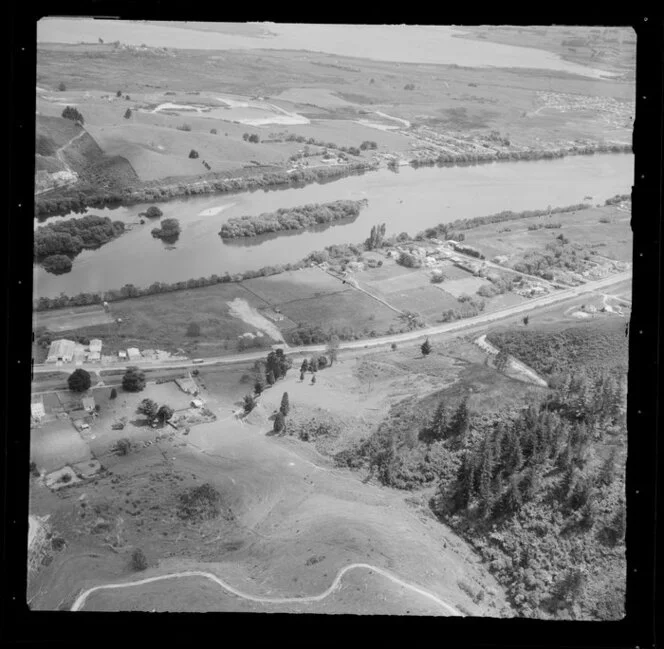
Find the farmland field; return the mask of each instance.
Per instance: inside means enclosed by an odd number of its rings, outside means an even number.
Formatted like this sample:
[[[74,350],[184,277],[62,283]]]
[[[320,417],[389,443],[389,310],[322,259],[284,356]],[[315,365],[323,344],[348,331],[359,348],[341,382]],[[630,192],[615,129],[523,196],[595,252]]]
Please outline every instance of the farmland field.
[[[452,296],[446,293],[438,287],[433,285],[426,285],[411,289],[405,292],[396,291],[385,295],[386,301],[397,308],[406,311],[412,311],[421,315],[433,324],[438,321],[443,311],[452,308],[458,307],[458,301]]]
[[[472,295],[477,292],[480,287],[489,285],[491,283],[481,278],[469,276],[465,278],[445,281],[441,287],[446,291],[455,297],[465,294]]]
[[[38,311],[34,313],[34,327],[45,327],[50,331],[55,332],[70,331],[91,326],[111,324],[114,322],[114,318],[99,305],[87,307],[81,307],[74,309],[69,309],[50,311]]]
[[[293,301],[282,305],[281,310],[289,319],[298,324],[313,326],[320,326],[325,330],[332,328],[340,330],[349,328],[358,334],[366,330],[379,332],[387,330],[391,324],[397,325],[399,321],[396,313],[362,292],[352,290],[335,294]]]
[[[289,271],[272,276],[255,278],[243,281],[242,285],[249,291],[271,305],[276,306],[292,301],[298,300],[351,290],[348,285],[344,285],[341,281],[317,268],[306,268],[295,271]]]
[[[112,354],[132,346],[142,349],[160,349],[173,352],[181,348],[193,355],[213,356],[237,351],[237,336],[247,332],[256,333],[256,328],[231,315],[228,303],[238,298],[258,309],[266,306],[266,302],[257,297],[237,283],[228,283],[182,291],[166,295],[157,294],[113,302],[110,306],[111,323],[78,327],[74,330],[58,328],[58,334],[65,338],[72,335],[103,339],[103,354]],[[192,322],[200,326],[200,336],[188,336],[187,331]],[[268,338],[264,337],[264,345],[269,344]],[[78,316],[68,315],[76,321]],[[48,311],[44,321],[48,322]],[[114,322],[120,317],[121,323]]]

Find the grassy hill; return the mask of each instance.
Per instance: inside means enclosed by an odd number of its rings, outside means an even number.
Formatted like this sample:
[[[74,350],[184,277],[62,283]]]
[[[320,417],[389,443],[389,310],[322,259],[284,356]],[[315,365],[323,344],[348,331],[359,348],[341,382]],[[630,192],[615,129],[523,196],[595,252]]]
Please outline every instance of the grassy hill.
[[[139,179],[127,159],[117,155],[107,155],[91,135],[82,127],[73,121],[59,117],[40,115],[36,119],[35,157],[36,171],[44,171],[48,173],[70,170],[78,175],[79,183],[107,189],[122,187]]]

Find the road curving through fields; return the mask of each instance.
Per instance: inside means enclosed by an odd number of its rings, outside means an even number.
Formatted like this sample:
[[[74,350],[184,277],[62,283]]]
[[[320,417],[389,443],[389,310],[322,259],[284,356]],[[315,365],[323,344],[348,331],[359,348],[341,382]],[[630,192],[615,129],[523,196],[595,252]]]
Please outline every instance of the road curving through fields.
[[[296,597],[266,598],[244,593],[231,586],[212,573],[204,571],[186,571],[157,576],[129,582],[95,586],[80,593],[71,607],[70,611],[78,611],[82,609],[89,596],[95,592],[103,590],[134,587],[165,580],[192,577],[202,577],[214,582],[233,595],[256,603],[275,604],[318,602],[323,600],[337,590],[343,577],[348,571],[360,568],[376,572],[393,582],[431,600],[437,604],[451,616],[464,616],[462,613],[429,591],[404,581],[385,570],[369,564],[361,563],[353,563],[341,569],[330,586],[319,595]]]

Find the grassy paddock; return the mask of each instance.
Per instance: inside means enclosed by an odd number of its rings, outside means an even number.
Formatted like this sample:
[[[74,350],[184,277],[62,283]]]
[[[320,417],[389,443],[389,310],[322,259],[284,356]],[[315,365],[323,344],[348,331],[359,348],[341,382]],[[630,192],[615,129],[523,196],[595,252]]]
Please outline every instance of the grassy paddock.
[[[349,327],[357,334],[374,330],[378,333],[387,330],[391,324],[399,324],[398,316],[395,312],[362,292],[354,290],[289,302],[281,307],[282,313],[295,323],[311,326],[321,326],[324,330],[335,328],[341,330]]]
[[[161,349],[167,351],[175,351],[179,348],[192,355],[213,356],[236,352],[238,348],[237,337],[246,332],[255,333],[256,328],[231,315],[227,303],[237,298],[245,300],[255,308],[265,307],[266,303],[252,294],[239,284],[231,283],[162,294],[158,294],[114,302],[111,307],[112,318],[122,318],[122,323],[91,326],[57,332],[64,338],[74,334],[91,338],[98,337],[104,341],[103,353],[107,354],[132,346],[142,349]],[[201,334],[197,337],[187,336],[187,329],[192,322],[200,326]],[[269,339],[265,338],[265,344],[269,344]]]

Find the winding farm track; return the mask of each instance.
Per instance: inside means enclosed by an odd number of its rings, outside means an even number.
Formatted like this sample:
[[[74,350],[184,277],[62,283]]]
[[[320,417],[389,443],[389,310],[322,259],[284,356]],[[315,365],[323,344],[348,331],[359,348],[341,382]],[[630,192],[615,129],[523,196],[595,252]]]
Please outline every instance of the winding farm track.
[[[158,576],[125,583],[101,585],[86,590],[79,595],[71,606],[71,611],[78,611],[82,609],[87,599],[92,593],[102,590],[132,587],[165,580],[188,577],[201,577],[211,580],[235,596],[258,603],[273,604],[279,604],[313,602],[321,601],[333,593],[339,586],[342,578],[347,571],[360,568],[376,572],[395,583],[427,598],[436,603],[450,615],[455,616],[463,616],[462,613],[433,594],[419,587],[410,584],[382,569],[365,563],[353,563],[341,569],[330,586],[324,591],[318,595],[298,597],[265,598],[243,593],[228,584],[212,573],[203,571],[187,571]]]

